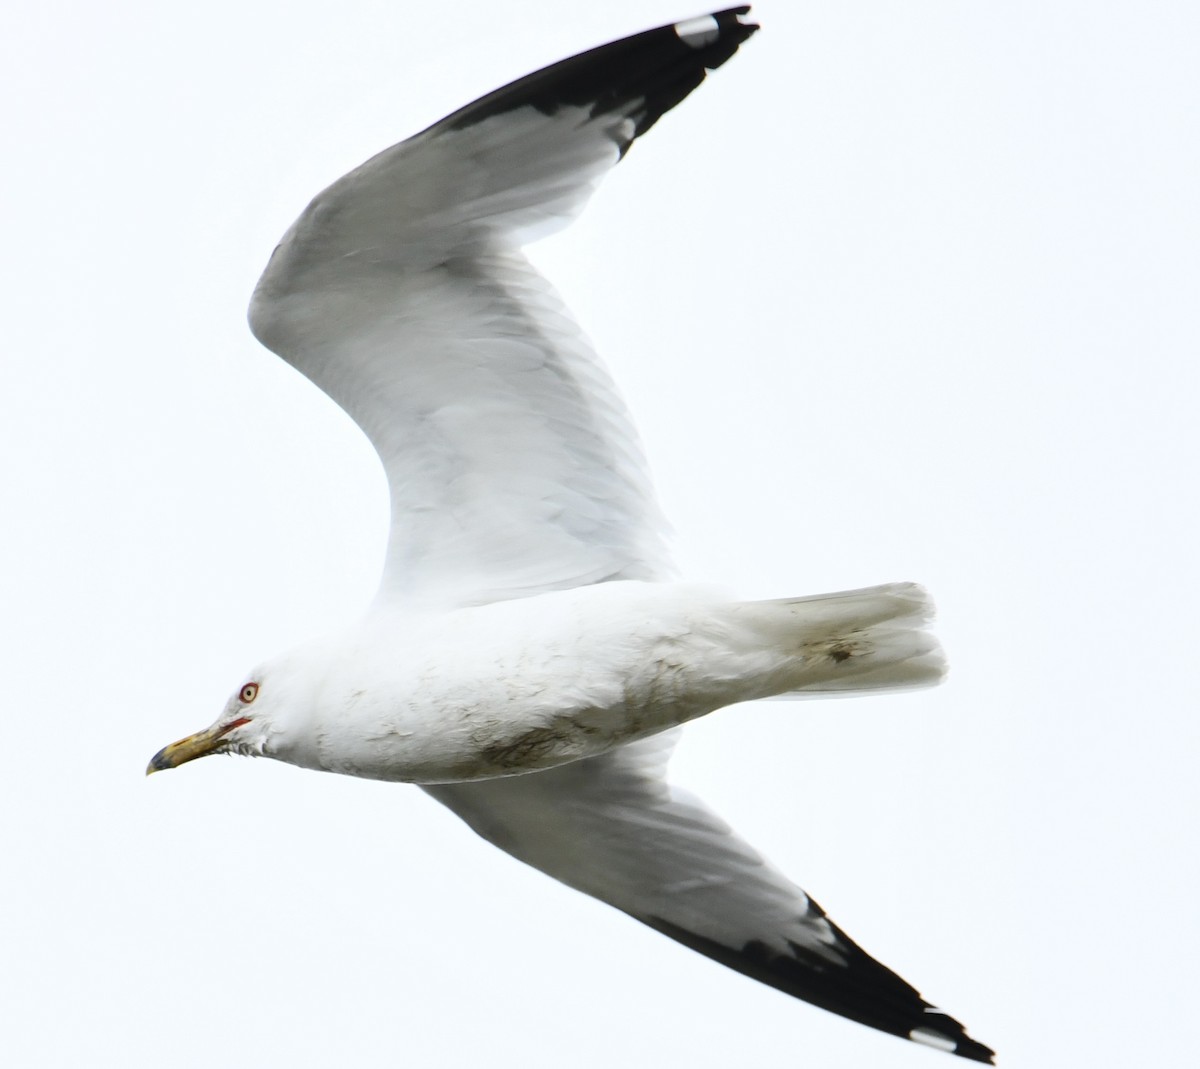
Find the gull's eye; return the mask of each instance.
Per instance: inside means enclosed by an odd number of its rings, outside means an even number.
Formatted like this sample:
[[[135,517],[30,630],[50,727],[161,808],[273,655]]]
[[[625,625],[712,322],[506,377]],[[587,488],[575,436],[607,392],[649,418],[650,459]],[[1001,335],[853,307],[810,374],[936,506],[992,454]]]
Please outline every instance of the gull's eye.
[[[255,699],[259,690],[259,685],[255,682],[249,682],[242,687],[239,695],[240,701],[244,704],[251,704]]]

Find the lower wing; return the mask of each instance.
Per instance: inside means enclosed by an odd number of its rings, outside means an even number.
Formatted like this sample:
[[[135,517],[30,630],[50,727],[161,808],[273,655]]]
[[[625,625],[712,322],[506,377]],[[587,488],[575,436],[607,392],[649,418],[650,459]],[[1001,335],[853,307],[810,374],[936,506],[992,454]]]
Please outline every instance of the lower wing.
[[[960,1023],[922,999],[919,992],[852,942],[803,891],[780,874],[696,798],[667,783],[662,774],[674,737],[658,736],[589,760],[530,775],[423,788],[494,845],[574,888],[606,902],[681,943],[752,978],[825,1009],[877,1029],[983,1063],[993,1064],[993,1051],[969,1037]]]

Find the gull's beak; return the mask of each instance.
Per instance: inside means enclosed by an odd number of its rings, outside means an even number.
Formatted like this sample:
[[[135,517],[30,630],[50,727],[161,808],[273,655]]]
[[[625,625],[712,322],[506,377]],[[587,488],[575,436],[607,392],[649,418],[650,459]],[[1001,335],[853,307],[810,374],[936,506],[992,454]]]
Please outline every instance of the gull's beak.
[[[224,736],[233,725],[221,728],[211,727],[168,745],[155,754],[146,769],[146,776],[158,771],[177,767],[182,764],[220,751],[224,745]]]

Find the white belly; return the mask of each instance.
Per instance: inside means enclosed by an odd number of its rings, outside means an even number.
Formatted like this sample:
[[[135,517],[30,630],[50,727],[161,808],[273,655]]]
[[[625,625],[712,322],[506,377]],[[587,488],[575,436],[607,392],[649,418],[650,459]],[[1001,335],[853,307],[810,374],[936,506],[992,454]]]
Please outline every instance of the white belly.
[[[926,686],[940,680],[944,665],[935,639],[923,628],[932,610],[923,591],[907,583],[813,597],[756,602],[736,602],[703,587],[621,581],[426,617],[377,615],[342,636],[283,658],[281,712],[271,719],[261,747],[265,755],[306,767],[386,780],[437,783],[518,775],[593,756],[730,704],[783,693],[800,697]],[[272,679],[266,679],[258,702],[273,692]]]
[[[281,730],[266,754],[298,765],[370,778],[431,783],[516,775],[584,758],[665,729],[751,694],[735,682],[745,667],[728,642],[728,625],[718,621],[732,606],[706,589],[665,584],[612,583],[461,611],[433,618],[377,616],[329,648],[328,670],[302,731]]]

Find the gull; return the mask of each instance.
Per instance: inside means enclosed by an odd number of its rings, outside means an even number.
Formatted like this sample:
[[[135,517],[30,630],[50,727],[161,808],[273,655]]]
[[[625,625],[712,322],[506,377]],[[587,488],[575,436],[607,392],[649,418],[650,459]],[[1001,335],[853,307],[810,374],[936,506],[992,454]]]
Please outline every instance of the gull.
[[[698,799],[666,781],[665,767],[680,724],[733,704],[763,698],[807,698],[907,689],[937,683],[944,670],[925,591],[909,582],[825,595],[752,602],[676,578],[640,445],[614,384],[559,300],[521,253],[523,244],[568,222],[634,143],[758,30],[743,6],[641,33],[574,56],[492,92],[368,161],[318,195],[280,241],[254,293],[248,318],[254,335],[336,401],[369,437],[387,472],[393,519],[379,594],[358,625],[264,661],[246,676],[213,726],[161,749],[147,773],[220,752],[262,756],[312,769],[419,785],[499,849],[736,971],[851,1020],[976,1061],[991,1063],[994,1053],[845,935],[810,897],[744,843]]]

